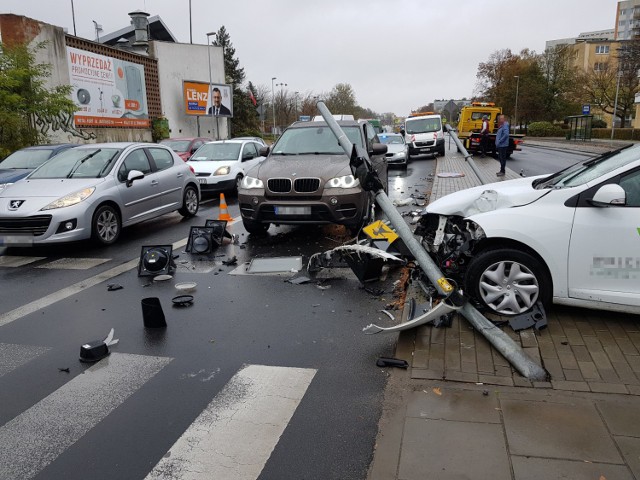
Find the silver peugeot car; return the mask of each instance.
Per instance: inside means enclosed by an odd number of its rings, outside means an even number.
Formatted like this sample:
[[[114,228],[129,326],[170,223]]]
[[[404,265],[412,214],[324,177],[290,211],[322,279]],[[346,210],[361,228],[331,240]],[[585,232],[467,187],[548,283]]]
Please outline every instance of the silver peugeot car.
[[[66,242],[91,238],[101,244],[108,245],[116,242],[123,228],[176,210],[185,217],[195,216],[199,210],[200,188],[193,170],[170,149],[162,145],[141,143],[106,143],[79,146],[58,155],[32,172],[27,178],[0,191],[0,246],[39,244]]]

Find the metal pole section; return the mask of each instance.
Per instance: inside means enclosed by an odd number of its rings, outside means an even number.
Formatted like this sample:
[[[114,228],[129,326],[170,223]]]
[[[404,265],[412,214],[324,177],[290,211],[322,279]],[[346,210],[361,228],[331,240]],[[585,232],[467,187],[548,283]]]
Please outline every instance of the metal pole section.
[[[472,158],[472,156],[466,149],[460,140],[452,127],[448,123],[445,125],[451,139],[453,137],[454,142],[458,148],[463,154],[466,162],[467,161],[478,178],[481,184],[486,184],[480,172]]]
[[[192,44],[193,43],[192,38],[192,2],[193,1],[189,0],[189,22],[190,40],[190,44]]]
[[[276,125],[275,106],[274,83],[274,80],[278,78],[276,77],[272,77],[272,103],[273,123],[273,135],[276,135]]]
[[[210,123],[213,128],[213,112],[212,89],[212,74],[211,69],[210,46],[210,41],[209,37],[212,35],[215,35],[215,32],[211,32],[206,34],[207,40],[208,63],[209,75],[209,81],[208,94],[209,102],[211,105],[211,119]],[[217,134],[217,128],[216,130],[216,136]]]
[[[76,31],[75,13],[74,6],[74,2],[75,1],[71,0],[72,16],[73,24],[74,36],[77,36]]]
[[[616,115],[617,117],[617,107],[618,97],[620,78],[623,72],[619,71],[617,73],[617,77],[616,92],[614,104],[614,110],[612,116],[611,143],[614,139],[615,121],[615,119]]]
[[[516,369],[522,375],[529,379],[542,381],[548,377],[546,371],[527,356],[525,352],[508,336],[494,325],[472,306],[469,302],[465,302],[461,310],[465,317]],[[375,200],[387,216],[394,228],[429,279],[441,295],[450,296],[454,291],[453,286],[447,281],[438,267],[416,239],[409,227],[382,189],[375,193]],[[321,101],[316,105],[320,112],[337,139],[347,156],[351,156],[353,145],[334,119],[324,103]],[[365,154],[359,145],[355,145],[358,155]]]
[[[517,111],[518,103],[519,83],[519,76],[513,76],[517,79],[516,92],[515,102],[514,121],[514,134],[516,133],[517,123]]]

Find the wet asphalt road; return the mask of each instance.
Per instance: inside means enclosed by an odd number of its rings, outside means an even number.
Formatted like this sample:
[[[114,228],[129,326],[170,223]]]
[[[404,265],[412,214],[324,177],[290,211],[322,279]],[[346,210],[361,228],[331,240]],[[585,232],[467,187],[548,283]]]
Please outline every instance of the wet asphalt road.
[[[144,478],[227,383],[247,364],[315,370],[315,375],[263,469],[260,479],[364,479],[371,461],[387,373],[374,365],[378,356],[392,356],[395,336],[364,336],[361,329],[370,323],[386,322],[380,311],[391,301],[393,274],[374,287],[385,289],[379,297],[366,292],[352,274],[328,275],[321,290],[314,282],[296,286],[283,281],[292,274],[276,276],[228,275],[237,267],[221,265],[221,261],[237,255],[239,263],[258,257],[302,255],[305,266],[311,254],[335,247],[347,238],[339,227],[271,227],[268,237],[254,238],[245,233],[239,221],[229,228],[239,236],[239,245],[226,245],[208,258],[186,255],[184,247],[176,248],[178,269],[172,280],[153,283],[130,268],[112,278],[110,271],[138,258],[142,245],[171,244],[187,237],[189,226],[203,224],[205,219],[218,217],[218,198],[206,199],[197,218],[185,221],[177,213],[125,230],[118,244],[104,249],[89,243],[5,250],[3,260],[31,262],[18,267],[0,267],[0,426],[0,437],[16,442],[0,477],[55,479]],[[114,403],[108,408],[71,388],[91,366],[77,361],[82,343],[104,338],[112,327],[120,343],[112,347],[112,364],[124,363],[124,371],[107,390]],[[394,199],[425,190],[435,161],[426,159],[414,161],[407,170],[390,170],[390,197]],[[160,298],[168,326],[166,330],[144,330],[140,299],[153,296]],[[170,299],[177,294],[174,284],[179,281],[197,281],[193,307],[173,308]],[[105,261],[89,268],[69,269],[79,258]],[[232,217],[239,215],[235,198],[226,197]],[[127,361],[141,373],[128,378]],[[119,283],[124,289],[107,292],[108,283]],[[98,404],[91,415],[84,411],[90,402]],[[42,464],[29,459],[35,455],[45,459]],[[175,471],[163,478],[180,478]]]

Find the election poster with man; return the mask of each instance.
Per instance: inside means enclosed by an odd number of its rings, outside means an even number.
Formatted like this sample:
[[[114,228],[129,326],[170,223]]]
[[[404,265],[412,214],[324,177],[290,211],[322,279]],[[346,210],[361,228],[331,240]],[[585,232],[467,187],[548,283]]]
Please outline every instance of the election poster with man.
[[[209,116],[220,117],[233,117],[233,98],[231,85],[223,84],[199,82],[195,81],[183,81],[184,105],[184,114],[191,115]]]

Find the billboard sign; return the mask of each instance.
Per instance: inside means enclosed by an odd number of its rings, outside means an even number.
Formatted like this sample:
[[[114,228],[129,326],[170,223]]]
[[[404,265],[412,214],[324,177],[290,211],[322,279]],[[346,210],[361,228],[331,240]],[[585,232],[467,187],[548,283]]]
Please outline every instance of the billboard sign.
[[[72,99],[79,108],[74,115],[75,126],[94,127],[127,127],[148,128],[150,124],[147,104],[144,69],[142,65],[70,47],[67,47],[67,56],[71,85],[73,86]]]
[[[194,81],[183,81],[184,113],[190,115],[212,116],[223,117],[233,117],[233,98],[231,85],[223,84],[212,84]]]

